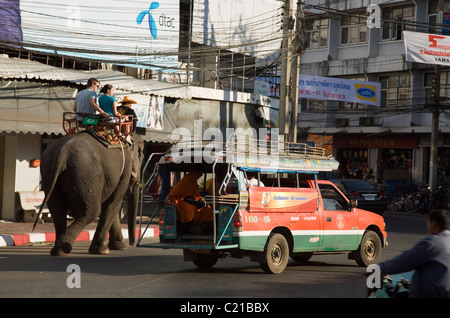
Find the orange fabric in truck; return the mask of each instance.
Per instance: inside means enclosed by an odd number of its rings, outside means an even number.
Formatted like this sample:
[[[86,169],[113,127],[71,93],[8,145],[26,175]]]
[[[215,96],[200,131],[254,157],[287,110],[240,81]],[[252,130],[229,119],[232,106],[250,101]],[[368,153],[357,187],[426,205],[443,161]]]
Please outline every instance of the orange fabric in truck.
[[[213,218],[212,209],[208,206],[199,210],[193,205],[183,200],[186,197],[192,197],[196,200],[202,199],[199,192],[199,187],[196,180],[202,176],[202,173],[197,171],[191,171],[182,178],[173,188],[168,195],[169,204],[175,204],[177,207],[177,218],[183,223],[188,223],[194,220],[194,223],[207,222],[212,222]]]

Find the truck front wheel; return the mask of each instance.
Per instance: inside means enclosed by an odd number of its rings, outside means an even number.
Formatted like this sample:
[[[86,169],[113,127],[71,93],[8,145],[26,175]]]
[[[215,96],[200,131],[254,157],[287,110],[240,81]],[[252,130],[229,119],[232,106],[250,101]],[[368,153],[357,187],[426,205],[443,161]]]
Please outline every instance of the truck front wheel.
[[[285,237],[281,234],[275,233],[270,236],[264,252],[264,262],[259,263],[261,267],[266,273],[270,273],[277,274],[282,273],[286,267],[289,259],[289,246]]]
[[[369,265],[378,263],[381,257],[382,252],[382,248],[381,241],[379,237],[375,232],[371,231],[367,231],[363,236],[359,247],[354,258],[358,265],[365,267]]]

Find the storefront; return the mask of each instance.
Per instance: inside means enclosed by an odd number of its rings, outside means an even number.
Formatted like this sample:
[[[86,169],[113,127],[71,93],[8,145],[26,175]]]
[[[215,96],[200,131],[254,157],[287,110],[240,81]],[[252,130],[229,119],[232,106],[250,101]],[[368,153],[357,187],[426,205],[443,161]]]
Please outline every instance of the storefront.
[[[414,151],[418,146],[418,137],[413,135],[397,134],[376,135],[354,134],[340,134],[333,137],[333,147],[335,152],[336,158],[340,163],[338,177],[345,178],[358,178],[385,185],[387,193],[394,186],[398,186],[412,182],[413,162]]]

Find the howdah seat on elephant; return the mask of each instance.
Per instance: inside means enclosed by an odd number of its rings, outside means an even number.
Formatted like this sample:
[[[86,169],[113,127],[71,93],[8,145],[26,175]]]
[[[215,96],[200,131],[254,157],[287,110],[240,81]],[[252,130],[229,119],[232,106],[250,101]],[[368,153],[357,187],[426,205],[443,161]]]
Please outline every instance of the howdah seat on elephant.
[[[101,120],[99,116],[95,115],[70,112],[63,112],[63,129],[69,136],[83,130],[90,130],[96,133],[102,139],[112,144],[127,140],[127,137],[131,134],[133,126],[133,115],[123,115],[117,116],[119,122],[115,123]],[[79,121],[77,117],[81,115],[83,117],[83,121]]]

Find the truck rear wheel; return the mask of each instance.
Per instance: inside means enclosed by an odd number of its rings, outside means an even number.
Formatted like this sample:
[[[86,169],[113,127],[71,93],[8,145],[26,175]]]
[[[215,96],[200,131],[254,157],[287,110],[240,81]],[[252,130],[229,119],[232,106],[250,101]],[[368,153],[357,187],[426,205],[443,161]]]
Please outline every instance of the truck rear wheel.
[[[277,274],[282,273],[286,267],[289,259],[289,247],[287,242],[285,238],[282,234],[275,233],[270,236],[268,242],[264,251],[264,262],[259,263],[261,267],[266,273],[270,273]]]
[[[200,268],[207,269],[212,267],[217,263],[218,259],[218,255],[212,253],[210,254],[202,254],[198,253],[193,261],[194,264]]]
[[[382,249],[381,241],[379,237],[375,232],[371,231],[367,231],[363,236],[359,247],[356,253],[355,261],[361,266],[365,267],[369,265],[378,263],[381,257]]]

